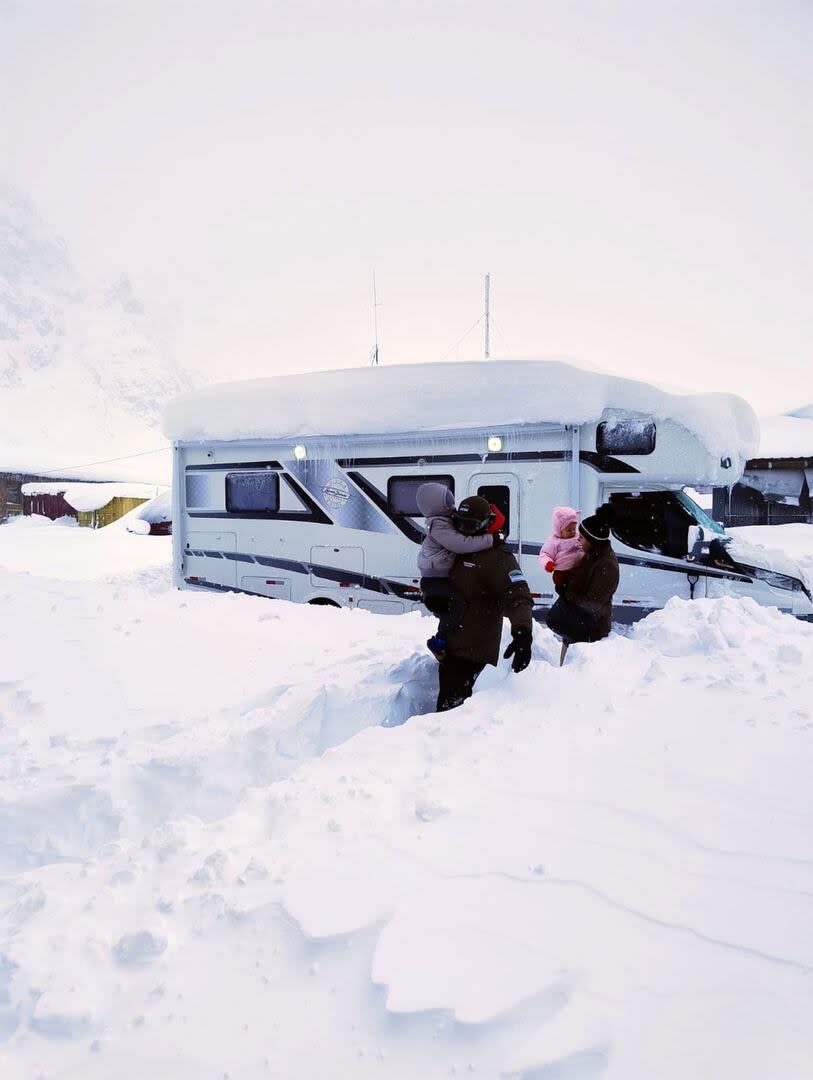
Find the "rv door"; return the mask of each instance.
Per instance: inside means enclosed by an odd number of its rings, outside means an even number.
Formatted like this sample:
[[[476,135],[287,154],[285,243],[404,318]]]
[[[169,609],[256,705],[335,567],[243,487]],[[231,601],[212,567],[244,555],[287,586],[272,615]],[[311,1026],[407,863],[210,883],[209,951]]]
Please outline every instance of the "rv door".
[[[520,488],[518,476],[508,473],[477,473],[470,477],[468,495],[478,494],[500,509],[506,519],[506,531],[510,543],[519,545],[521,541],[521,519],[519,494]]]

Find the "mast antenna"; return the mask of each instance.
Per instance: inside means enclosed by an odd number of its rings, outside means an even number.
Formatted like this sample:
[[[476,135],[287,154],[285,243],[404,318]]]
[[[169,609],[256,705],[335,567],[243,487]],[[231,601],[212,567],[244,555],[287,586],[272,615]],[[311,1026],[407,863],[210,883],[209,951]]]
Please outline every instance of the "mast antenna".
[[[373,303],[374,325],[374,347],[371,356],[371,361],[373,366],[379,366],[379,361],[378,323],[377,314],[377,309],[380,305],[377,296],[376,279],[375,272],[373,272],[373,290],[374,296]]]
[[[486,272],[485,279],[485,298],[484,321],[485,328],[484,333],[485,337],[484,344],[484,355],[485,359],[489,359],[490,355],[490,274]]]

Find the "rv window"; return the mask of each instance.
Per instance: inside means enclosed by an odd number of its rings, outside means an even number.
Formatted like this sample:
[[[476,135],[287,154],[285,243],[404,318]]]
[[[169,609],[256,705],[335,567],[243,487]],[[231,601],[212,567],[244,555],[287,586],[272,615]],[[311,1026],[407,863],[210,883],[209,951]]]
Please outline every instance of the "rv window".
[[[612,532],[623,543],[631,547],[675,558],[685,558],[688,552],[688,527],[697,523],[695,519],[682,504],[673,492],[646,492],[639,495],[624,493],[613,494],[610,498],[610,517]]]
[[[601,455],[643,455],[650,454],[655,450],[656,434],[656,427],[654,422],[646,420],[628,419],[620,419],[601,422],[597,427],[596,442],[597,453]]]
[[[275,471],[229,473],[226,477],[226,508],[229,513],[276,513],[279,509],[279,476]]]
[[[402,476],[390,477],[388,481],[387,500],[390,513],[403,516],[422,516],[417,504],[417,491],[423,484],[431,482],[442,484],[448,488],[454,493],[454,478],[447,475],[424,475],[422,476]]]
[[[511,519],[510,512],[510,488],[505,485],[486,485],[478,488],[477,494],[498,508],[505,517],[505,525],[503,530],[507,536],[510,532]]]
[[[209,507],[209,478],[206,474],[190,473],[185,476],[185,502],[187,509]]]

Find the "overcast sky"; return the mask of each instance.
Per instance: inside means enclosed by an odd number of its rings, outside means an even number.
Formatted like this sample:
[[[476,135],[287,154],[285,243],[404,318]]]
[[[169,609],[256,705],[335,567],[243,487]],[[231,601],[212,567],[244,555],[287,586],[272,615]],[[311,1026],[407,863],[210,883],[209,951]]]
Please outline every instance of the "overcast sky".
[[[146,301],[177,305],[182,321],[179,345],[188,361],[219,377],[365,364],[372,344],[372,273],[378,276],[381,362],[434,361],[477,355],[481,328],[454,347],[482,310],[483,273],[492,272],[493,352],[515,355],[559,355],[613,371],[702,388],[738,390],[768,412],[813,400],[813,208],[813,2],[809,0],[656,0],[495,2],[200,0],[0,0],[0,166],[68,243],[75,264],[96,277],[128,273]]]

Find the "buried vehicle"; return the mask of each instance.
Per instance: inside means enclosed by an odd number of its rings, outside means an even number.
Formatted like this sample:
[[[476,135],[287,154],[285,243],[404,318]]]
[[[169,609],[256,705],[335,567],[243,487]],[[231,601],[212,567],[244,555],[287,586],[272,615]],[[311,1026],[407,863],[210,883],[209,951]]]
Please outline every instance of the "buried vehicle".
[[[758,440],[757,418],[746,401],[729,394],[675,395],[641,382],[588,372],[556,361],[492,361],[351,369],[222,384],[176,398],[165,411],[164,429],[174,446],[173,522],[174,580],[179,587],[240,591],[275,598],[392,613],[421,609],[415,558],[424,533],[415,493],[421,484],[431,480],[448,486],[457,500],[476,493],[497,505],[506,517],[509,540],[531,587],[539,615],[554,601],[551,580],[538,563],[555,505],[570,504],[586,515],[600,508],[609,518],[621,571],[614,616],[628,623],[664,605],[670,597],[746,596],[808,619],[813,611],[809,586],[795,564],[733,539],[683,491],[686,486],[735,484]]]

